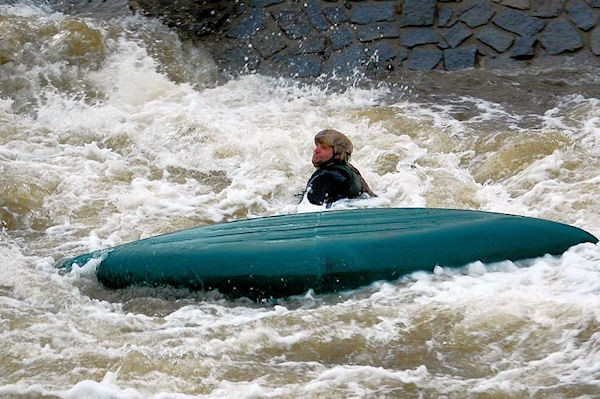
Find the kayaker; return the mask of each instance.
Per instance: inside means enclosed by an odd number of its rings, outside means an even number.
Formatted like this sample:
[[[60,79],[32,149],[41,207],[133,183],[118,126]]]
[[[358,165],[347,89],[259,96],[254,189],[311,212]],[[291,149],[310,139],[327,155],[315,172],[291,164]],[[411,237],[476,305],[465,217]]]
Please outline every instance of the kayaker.
[[[353,150],[353,145],[350,139],[339,131],[328,129],[317,133],[314,139],[315,145],[312,158],[313,165],[317,168],[309,180],[305,191],[308,199],[312,204],[319,205],[325,204],[329,207],[334,202],[346,198],[356,198],[364,194],[374,197],[376,196],[371,190],[359,171],[348,162]]]

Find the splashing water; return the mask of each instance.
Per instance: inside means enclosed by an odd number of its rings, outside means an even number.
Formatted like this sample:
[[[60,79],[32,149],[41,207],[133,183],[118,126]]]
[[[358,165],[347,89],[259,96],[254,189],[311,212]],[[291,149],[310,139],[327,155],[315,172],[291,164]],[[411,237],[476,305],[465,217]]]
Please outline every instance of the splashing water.
[[[61,276],[53,267],[57,259],[178,229],[250,217],[310,211],[316,208],[299,200],[311,170],[312,135],[323,128],[336,128],[351,137],[356,148],[352,160],[379,197],[336,204],[333,208],[417,206],[477,209],[542,217],[571,224],[600,235],[600,110],[597,75],[589,71],[521,71],[513,74],[476,71],[405,75],[400,82],[358,82],[348,85],[312,85],[251,74],[220,84],[215,64],[203,50],[179,41],[174,33],[157,22],[129,15],[116,6],[100,17],[92,12],[65,13],[23,2],[0,5],[0,338],[0,397],[118,398],[257,397],[600,397],[600,249],[590,244],[578,246],[559,257],[544,257],[518,263],[472,264],[456,271],[440,267],[432,274],[420,273],[337,295],[315,296],[312,292],[270,304],[225,301],[218,293],[189,292],[170,288],[107,290],[95,280],[93,264]]]

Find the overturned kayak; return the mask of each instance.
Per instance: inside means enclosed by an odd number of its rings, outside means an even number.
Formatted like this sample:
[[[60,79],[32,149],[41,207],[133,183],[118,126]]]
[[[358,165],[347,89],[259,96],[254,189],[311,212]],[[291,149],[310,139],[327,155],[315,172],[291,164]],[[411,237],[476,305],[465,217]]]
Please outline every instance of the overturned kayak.
[[[82,266],[94,258],[98,263],[96,273],[100,282],[111,289],[137,285],[186,287],[195,290],[217,290],[229,297],[248,297],[255,300],[301,294],[312,288],[319,293],[340,291],[360,287],[378,280],[392,280],[416,271],[432,271],[435,266],[461,266],[475,261],[490,262],[531,258],[548,254],[559,255],[575,244],[599,242],[596,237],[576,227],[541,219],[469,210],[402,208],[319,212],[259,218],[213,225],[174,232],[66,259],[58,267],[70,269],[74,263]]]

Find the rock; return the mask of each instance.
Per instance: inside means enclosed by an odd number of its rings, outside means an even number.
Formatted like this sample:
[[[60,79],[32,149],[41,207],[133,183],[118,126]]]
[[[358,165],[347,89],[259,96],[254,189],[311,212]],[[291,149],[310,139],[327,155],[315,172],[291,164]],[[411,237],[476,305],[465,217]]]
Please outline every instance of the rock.
[[[533,0],[531,16],[547,18],[557,17],[563,9],[565,0]]]
[[[553,55],[560,54],[566,51],[573,51],[583,47],[583,42],[580,36],[574,27],[564,20],[557,20],[549,23],[539,37],[542,45],[548,53]]]
[[[281,36],[281,33],[269,32],[257,35],[252,41],[253,45],[263,58],[267,59],[284,48],[286,47],[286,43]]]
[[[414,49],[411,55],[409,65],[409,69],[416,70],[432,70],[438,65],[442,58],[442,53],[440,50],[418,49]]]
[[[308,36],[297,41],[294,47],[289,50],[293,54],[321,53],[325,51],[325,38],[318,34],[314,33],[310,33]]]
[[[600,56],[600,28],[596,28],[591,34],[590,36],[590,40],[591,50],[594,55],[599,56]]]
[[[450,46],[454,48],[461,44],[465,40],[470,37],[473,33],[472,31],[461,23],[456,25],[443,34],[443,36]]]
[[[545,24],[543,21],[537,18],[529,16],[516,10],[509,9],[499,14],[493,19],[493,23],[503,29],[520,35],[521,36],[533,36],[543,28]]]
[[[380,23],[367,25],[359,25],[357,28],[357,34],[358,38],[361,42],[365,42],[385,38],[396,38],[400,37],[400,31],[398,25],[395,23],[385,22]]]
[[[246,46],[241,47],[235,47],[226,49],[217,56],[219,65],[225,65],[230,71],[241,72],[245,70],[250,71],[255,71],[260,62],[260,58],[256,52]]]
[[[439,39],[438,35],[430,28],[407,28],[403,33],[401,37],[400,43],[404,46],[410,48],[414,47],[418,45],[434,43],[438,43]]]
[[[497,3],[499,3],[502,5],[517,9],[526,10],[530,8],[530,0],[493,0]]]
[[[404,0],[403,9],[401,20],[401,26],[428,26],[433,25],[434,21],[436,1],[434,0]]]
[[[477,2],[474,6],[461,13],[458,19],[461,21],[466,23],[471,28],[486,24],[494,15],[494,11],[490,5],[486,1],[482,0]]]
[[[550,55],[547,53],[542,53],[527,62],[531,66],[550,69],[557,69],[565,67],[570,68],[576,67],[581,69],[596,68],[600,67],[600,59],[589,51],[585,50],[574,53],[567,53],[560,55]]]
[[[501,31],[490,26],[485,26],[476,36],[477,39],[491,47],[495,50],[502,53],[508,49],[512,45],[513,41],[513,37]]]
[[[396,56],[397,65],[400,67],[404,60],[408,59],[409,55],[409,50],[405,48],[400,48]]]
[[[263,13],[258,10],[254,9],[249,12],[238,24],[233,27],[227,32],[226,36],[238,39],[244,41],[249,41],[258,31],[263,29],[266,25],[266,19]]]
[[[450,49],[444,50],[444,65],[448,71],[454,71],[462,69],[473,68],[475,67],[476,58],[477,52],[477,48],[474,46],[467,46],[469,47]]]
[[[282,3],[285,0],[252,0],[251,2],[254,7],[261,8],[267,7],[271,5]]]
[[[514,42],[513,48],[512,50],[511,57],[517,59],[530,59],[535,55],[535,51],[534,47],[537,39],[533,37],[517,37]]]
[[[128,0],[150,17],[160,18],[183,38],[198,41],[210,52],[221,68],[226,67],[233,72],[258,69],[261,73],[289,72],[296,76],[313,76],[324,71],[345,73],[357,65],[372,76],[379,76],[403,63],[413,69],[456,68],[488,65],[487,58],[512,66],[531,65],[543,59],[551,65],[553,59],[573,60],[584,52],[600,63],[600,0],[301,0],[238,0],[230,2],[215,0]],[[444,66],[438,64],[441,56],[444,60]],[[560,57],[555,55],[577,51]]]
[[[438,11],[438,27],[445,27],[449,26],[453,13],[451,9],[447,7],[441,7]]]
[[[306,36],[310,32],[311,28],[305,16],[295,9],[283,9],[272,14],[275,20],[279,26],[290,39],[299,39]]]
[[[331,30],[328,36],[333,50],[337,50],[341,48],[346,47],[353,43],[353,36],[351,30],[347,27],[336,27]]]
[[[569,0],[566,6],[566,9],[571,20],[581,29],[585,31],[589,30],[595,26],[597,21],[597,17],[593,9],[591,8],[581,0]]]
[[[350,20],[352,23],[363,24],[369,24],[382,21],[395,21],[395,5],[390,2],[385,3],[367,4],[355,4],[352,8],[350,14]]]
[[[320,8],[317,0],[308,0],[303,3],[304,8],[304,12],[307,17],[312,24],[317,30],[325,32],[328,28],[328,24],[326,19],[323,14]]]
[[[315,77],[321,75],[321,68],[320,57],[316,55],[302,55],[298,56],[293,56],[286,58],[284,62],[287,73],[291,76],[297,78]]]
[[[332,54],[326,64],[326,73],[333,73],[340,76],[349,76],[358,70],[362,70],[363,65],[366,60],[366,54],[363,47],[359,45],[353,45],[341,51],[341,52]]]
[[[484,66],[487,68],[501,70],[518,70],[527,66],[525,61],[520,61],[504,56],[500,56],[498,57],[486,57],[483,62]]]
[[[387,61],[391,59],[395,56],[394,50],[392,48],[388,43],[382,42],[378,42],[368,47],[366,51],[367,56],[378,61],[378,62]]]
[[[438,48],[444,50],[452,47],[441,37],[440,37],[438,42],[437,44]]]
[[[343,7],[339,6],[329,7],[324,9],[323,12],[328,20],[333,24],[336,25],[347,22],[348,18],[344,11]]]

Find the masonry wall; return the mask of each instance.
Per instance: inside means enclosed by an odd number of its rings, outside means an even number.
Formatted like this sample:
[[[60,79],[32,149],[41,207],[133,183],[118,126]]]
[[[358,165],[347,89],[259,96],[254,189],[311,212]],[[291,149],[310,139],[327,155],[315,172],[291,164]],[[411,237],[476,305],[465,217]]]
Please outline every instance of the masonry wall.
[[[517,68],[541,59],[563,59],[579,55],[578,62],[600,64],[600,0],[397,0],[393,1],[279,0],[241,0],[237,1],[179,0],[170,2],[157,0],[131,0],[131,7],[160,18],[177,29],[184,38],[201,41],[213,55],[222,69],[227,72],[258,71],[297,77],[314,77],[323,74],[349,75],[357,70],[374,75],[385,75],[401,69],[422,70],[443,69],[451,71],[468,68],[495,67]]]

